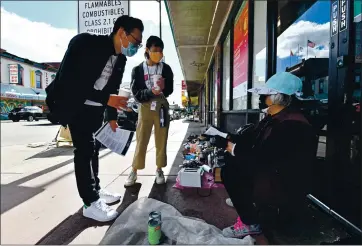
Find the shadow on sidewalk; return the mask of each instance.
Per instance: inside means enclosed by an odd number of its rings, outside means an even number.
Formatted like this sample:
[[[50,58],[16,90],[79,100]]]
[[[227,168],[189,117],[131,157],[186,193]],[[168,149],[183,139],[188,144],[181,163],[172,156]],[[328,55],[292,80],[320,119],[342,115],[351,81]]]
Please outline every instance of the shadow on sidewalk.
[[[36,243],[36,245],[66,245],[70,243],[87,228],[94,227],[110,226],[114,221],[103,223],[99,222],[83,217],[81,208],[74,214],[68,217],[45,235],[45,236]],[[127,189],[126,190],[122,202],[117,209],[120,214],[131,204],[138,199],[138,195],[142,185],[138,183],[135,185]]]
[[[36,158],[49,158],[59,156],[72,156],[73,154],[74,148],[71,146],[62,146],[60,147],[52,147],[43,151],[40,152],[32,156],[25,159],[26,160],[28,160]]]
[[[46,186],[56,181],[73,172],[73,170],[62,175],[45,184],[40,187],[25,187],[20,185],[46,174],[54,171],[65,166],[73,163],[73,158],[45,169],[14,181],[8,184],[1,185],[1,214],[2,214],[11,209],[17,206],[39,194],[44,191]],[[99,159],[103,158],[107,156],[113,152],[109,151],[99,157]]]

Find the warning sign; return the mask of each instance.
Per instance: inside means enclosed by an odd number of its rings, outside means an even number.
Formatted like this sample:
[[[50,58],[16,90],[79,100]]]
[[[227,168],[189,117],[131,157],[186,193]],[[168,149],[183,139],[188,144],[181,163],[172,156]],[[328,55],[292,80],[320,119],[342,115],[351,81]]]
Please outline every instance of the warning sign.
[[[114,23],[117,19],[119,17],[123,15],[129,15],[129,0],[95,1],[86,1],[78,0],[78,33],[82,33],[86,32],[94,34],[103,35],[108,35],[112,32]]]

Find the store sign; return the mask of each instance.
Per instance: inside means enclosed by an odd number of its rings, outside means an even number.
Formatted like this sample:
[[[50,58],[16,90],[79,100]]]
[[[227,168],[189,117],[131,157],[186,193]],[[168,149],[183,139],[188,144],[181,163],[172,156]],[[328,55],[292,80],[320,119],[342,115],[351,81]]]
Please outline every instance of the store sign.
[[[338,1],[336,1],[332,3],[331,12],[331,37],[332,37],[338,33]]]
[[[114,23],[117,19],[119,17],[123,15],[129,15],[129,0],[95,1],[86,1],[78,0],[78,33],[89,33],[101,35],[108,35],[112,33]]]
[[[182,90],[187,90],[187,88],[186,81],[184,80],[182,80]]]
[[[46,88],[49,84],[49,77],[47,72],[45,72],[45,86]]]
[[[9,72],[10,80],[10,84],[18,84],[19,80],[19,69],[18,64],[12,64],[10,65],[9,66]]]
[[[342,32],[346,30],[347,28],[348,15],[347,8],[347,0],[340,0],[340,10],[339,17],[340,15],[339,22],[339,31]]]
[[[248,1],[244,1],[235,20],[234,31],[234,57],[233,72],[234,70],[233,77],[233,99],[248,95],[247,94],[247,90],[248,58]]]

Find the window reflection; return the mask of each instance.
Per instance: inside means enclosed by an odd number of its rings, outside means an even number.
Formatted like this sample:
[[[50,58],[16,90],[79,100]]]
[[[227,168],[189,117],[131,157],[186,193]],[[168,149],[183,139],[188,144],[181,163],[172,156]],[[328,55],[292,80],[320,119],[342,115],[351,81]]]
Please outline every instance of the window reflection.
[[[254,4],[254,47],[254,55],[253,63],[254,61],[253,70],[253,87],[262,86],[265,82],[266,58],[266,25],[265,26],[266,21],[267,1],[255,1]],[[251,93],[252,101],[252,109],[259,109],[259,97],[256,93]]]
[[[325,157],[326,151],[326,137],[328,105],[329,41],[330,43],[330,1],[319,0],[312,4],[306,5],[298,2],[288,3],[289,6],[285,8],[279,8],[280,26],[280,30],[284,30],[277,39],[277,72],[289,71],[302,79],[303,85],[300,106],[310,122],[316,129],[319,133],[319,139],[317,156],[321,157]],[[286,13],[293,8],[299,13]],[[290,23],[289,27],[286,23]]]
[[[229,110],[230,94],[230,31],[229,33],[223,44],[223,87],[222,94],[223,92],[222,99],[222,106],[223,110]]]

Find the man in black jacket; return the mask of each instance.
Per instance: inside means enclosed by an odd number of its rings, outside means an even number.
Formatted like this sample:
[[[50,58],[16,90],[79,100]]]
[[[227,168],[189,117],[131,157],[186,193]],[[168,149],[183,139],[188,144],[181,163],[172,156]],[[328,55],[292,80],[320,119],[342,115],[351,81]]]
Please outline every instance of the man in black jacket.
[[[127,59],[126,56],[132,56],[136,54],[141,45],[144,27],[141,20],[124,15],[120,17],[115,21],[112,34],[108,36],[100,36],[83,33],[76,36],[71,40],[55,79],[46,89],[47,95],[46,101],[53,115],[57,117],[63,126],[68,125],[70,130],[75,149],[74,153],[75,173],[79,193],[84,203],[83,216],[99,221],[110,221],[117,217],[117,212],[109,207],[106,203],[114,203],[120,199],[120,194],[112,194],[100,188],[98,174],[98,163],[99,147],[95,145],[94,134],[102,125],[105,109],[107,110],[108,120],[113,132],[117,127],[117,111],[126,107],[126,99],[118,96],[118,92],[122,79]]]

